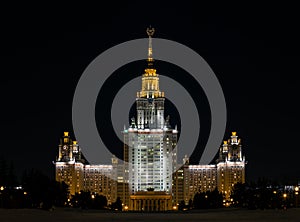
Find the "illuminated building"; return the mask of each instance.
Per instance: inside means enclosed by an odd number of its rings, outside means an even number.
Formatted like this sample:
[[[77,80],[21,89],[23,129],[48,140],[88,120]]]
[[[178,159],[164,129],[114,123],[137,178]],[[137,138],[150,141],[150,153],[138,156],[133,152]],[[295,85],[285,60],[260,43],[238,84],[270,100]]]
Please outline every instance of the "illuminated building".
[[[177,136],[178,130],[172,129],[169,123],[169,116],[165,120],[164,113],[164,102],[165,100],[164,93],[159,90],[159,77],[154,66],[154,61],[152,55],[152,36],[154,33],[154,28],[146,30],[149,37],[149,41],[147,67],[142,77],[142,84],[141,91],[137,93],[136,103],[137,115],[137,121],[133,117],[129,128],[123,130],[124,138],[124,153],[129,156],[124,158],[129,160],[129,164],[126,164],[126,169],[131,169],[126,176],[128,180],[129,195],[133,195],[132,198],[136,199],[139,193],[148,189],[154,189],[153,193],[150,197],[149,203],[156,204],[161,204],[158,202],[151,202],[158,191],[160,197],[163,191],[166,196],[172,195],[172,176],[173,168],[177,167],[176,154]],[[143,202],[148,203],[148,199],[143,199],[141,207],[143,209]],[[129,209],[132,209],[133,203],[129,203]],[[150,209],[157,209],[157,206],[151,206]],[[143,192],[144,198],[148,197]],[[164,207],[160,210],[169,208]],[[133,200],[128,202],[135,202]]]
[[[91,165],[87,162],[82,154],[81,150],[77,143],[77,141],[73,141],[70,137],[68,132],[64,132],[64,137],[60,140],[58,156],[54,162],[56,170],[55,174],[56,176],[56,181],[65,182],[69,187],[70,196],[81,191],[88,191],[102,195],[106,196],[108,203],[113,203],[116,199],[116,192],[117,186],[115,170],[115,164],[109,165]],[[115,163],[115,158],[112,158],[112,162]]]
[[[242,150],[241,139],[238,138],[236,132],[232,132],[231,138],[226,141],[224,141],[219,151],[219,158],[217,161],[217,178],[218,176],[217,184],[218,190],[224,194],[226,199],[229,199],[231,192],[232,188],[235,184],[239,182],[241,183],[245,183],[245,158],[242,154]]]
[[[184,187],[184,192],[183,199],[186,204],[188,203],[188,200],[192,199],[196,192],[201,192],[212,191],[217,188],[219,192],[223,194],[225,200],[229,200],[232,189],[235,183],[245,183],[245,158],[242,154],[241,138],[239,140],[236,132],[232,132],[231,138],[223,142],[223,143],[219,150],[219,157],[216,162],[216,164],[204,165],[192,165],[186,164],[180,169],[184,169],[184,177],[185,183],[183,184],[189,188]],[[184,162],[188,162],[187,158]]]
[[[142,77],[142,87],[140,92],[137,92],[136,104],[137,112],[137,121],[133,117],[130,127],[123,131],[124,137],[124,148],[130,163],[126,166],[133,170],[128,170],[128,177],[129,195],[137,195],[138,192],[153,188],[155,192],[164,191],[168,195],[172,195],[172,175],[173,169],[177,164],[176,160],[177,130],[170,128],[168,116],[165,120],[164,113],[164,92],[161,92],[159,88],[159,77],[154,66],[154,61],[152,55],[152,36],[154,32],[154,29],[147,29],[149,40],[148,57],[147,61],[148,65]]]
[[[59,145],[59,154],[55,162],[56,170],[56,180],[65,182],[69,185],[70,193],[73,195],[81,190],[88,191],[106,196],[109,204],[113,202],[120,196],[125,210],[150,211],[162,211],[176,209],[178,204],[183,201],[187,205],[197,192],[213,191],[217,188],[224,196],[224,199],[229,199],[233,185],[239,182],[245,183],[245,159],[242,155],[241,141],[237,136],[236,132],[232,132],[231,138],[223,143],[219,151],[219,156],[215,164],[205,165],[191,165],[187,156],[183,159],[183,165],[175,172],[177,165],[177,140],[178,132],[176,126],[174,130],[170,125],[168,115],[165,119],[164,100],[165,102],[164,92],[160,91],[159,84],[159,76],[154,66],[152,46],[152,36],[155,29],[147,29],[149,40],[147,66],[142,77],[141,91],[137,92],[136,101],[137,116],[132,118],[129,127],[123,129],[124,145],[123,164],[119,164],[117,158],[112,157],[112,165],[90,165],[85,159],[76,141],[72,141],[66,131]]]
[[[216,188],[217,184],[217,170],[216,165],[189,165],[188,167],[188,171],[186,171],[187,175],[185,175],[185,176],[188,181],[189,187],[188,196],[184,199],[186,204],[188,199],[193,199],[194,194],[198,192],[203,192],[212,191]]]

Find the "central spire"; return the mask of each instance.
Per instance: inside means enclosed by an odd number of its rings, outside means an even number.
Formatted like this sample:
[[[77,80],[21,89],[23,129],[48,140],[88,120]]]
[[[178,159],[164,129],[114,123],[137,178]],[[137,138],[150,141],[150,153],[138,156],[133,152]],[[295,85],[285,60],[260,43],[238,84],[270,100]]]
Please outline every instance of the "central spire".
[[[160,91],[159,86],[159,75],[157,74],[153,64],[154,63],[152,47],[152,36],[154,35],[155,29],[150,26],[150,27],[146,29],[146,32],[149,38],[148,52],[148,56],[147,61],[148,65],[145,70],[145,72],[142,77],[142,88],[140,92],[137,92],[137,97],[140,98],[156,98],[160,97],[160,98],[164,97],[164,93]]]
[[[148,52],[148,56],[147,63],[148,61],[148,66],[152,66],[153,64],[153,58],[152,43],[152,36],[154,35],[155,29],[150,26],[146,31],[149,38]]]

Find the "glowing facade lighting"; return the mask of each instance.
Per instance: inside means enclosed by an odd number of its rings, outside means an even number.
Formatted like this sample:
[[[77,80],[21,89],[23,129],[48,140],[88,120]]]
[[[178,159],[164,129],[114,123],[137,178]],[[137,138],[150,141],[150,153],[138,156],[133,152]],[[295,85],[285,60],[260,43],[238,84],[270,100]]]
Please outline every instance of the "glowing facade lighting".
[[[216,189],[224,195],[224,205],[228,206],[233,188],[236,183],[245,183],[245,158],[242,154],[241,141],[238,137],[236,132],[232,132],[230,138],[224,141],[220,148],[219,157],[215,164],[205,165],[190,165],[187,157],[185,157],[184,164],[177,172],[172,175],[173,169],[177,167],[177,125],[173,130],[170,124],[169,117],[165,118],[164,105],[165,100],[164,93],[160,90],[159,83],[159,74],[155,71],[152,46],[152,37],[155,29],[149,28],[147,32],[149,39],[147,66],[141,78],[141,89],[136,95],[136,100],[137,114],[136,119],[132,118],[130,126],[122,131],[124,138],[124,163],[118,163],[117,158],[112,158],[112,165],[89,164],[82,155],[81,149],[77,141],[71,139],[69,132],[64,132],[64,136],[59,145],[59,151],[58,156],[54,162],[56,169],[56,181],[65,182],[69,187],[70,195],[73,195],[83,190],[91,192],[91,198],[94,199],[97,193],[106,196],[109,204],[115,202],[118,196],[121,198],[123,210],[132,210],[132,206],[129,200],[130,196],[138,192],[152,189],[156,192],[165,192],[173,199],[168,205],[168,209],[171,210],[177,207],[173,205],[183,200],[187,204],[198,191],[204,192]],[[118,183],[123,183],[122,188],[118,189]],[[0,189],[4,190],[3,185]]]

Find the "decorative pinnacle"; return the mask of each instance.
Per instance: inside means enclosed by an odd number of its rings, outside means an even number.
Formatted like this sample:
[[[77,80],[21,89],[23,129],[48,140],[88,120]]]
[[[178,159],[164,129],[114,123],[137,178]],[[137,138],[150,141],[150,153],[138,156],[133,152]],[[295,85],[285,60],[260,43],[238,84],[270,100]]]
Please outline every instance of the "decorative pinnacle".
[[[153,28],[150,27],[152,26],[148,27],[146,31],[149,37],[152,37],[154,35],[155,29]]]
[[[148,55],[148,62],[152,62],[153,61],[152,52],[152,36],[154,35],[155,29],[150,26],[151,27],[147,28],[146,32],[147,32],[149,39]],[[150,63],[149,64],[150,66]]]

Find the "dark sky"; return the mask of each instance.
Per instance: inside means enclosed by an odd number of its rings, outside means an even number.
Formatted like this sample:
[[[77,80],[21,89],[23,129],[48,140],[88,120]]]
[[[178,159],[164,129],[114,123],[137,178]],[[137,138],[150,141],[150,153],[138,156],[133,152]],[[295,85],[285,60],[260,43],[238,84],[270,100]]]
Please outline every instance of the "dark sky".
[[[14,162],[16,170],[19,174],[23,169],[38,168],[51,176],[53,172],[52,162],[57,154],[59,139],[64,131],[72,131],[72,98],[77,83],[83,71],[94,58],[107,49],[119,43],[134,39],[145,37],[145,29],[150,25],[156,28],[156,37],[177,41],[195,50],[205,59],[214,71],[223,89],[227,104],[228,118],[225,139],[229,136],[231,131],[236,131],[243,140],[243,148],[248,161],[247,170],[247,179],[255,179],[263,176],[271,178],[300,178],[298,137],[300,132],[299,125],[299,94],[298,90],[299,60],[299,13],[294,5],[243,5],[209,6],[193,4],[157,3],[147,2],[148,6],[134,1],[130,3],[115,3],[94,7],[77,7],[43,6],[37,8],[18,6],[4,8],[1,20],[1,79],[0,83],[1,107],[1,155]],[[131,69],[137,70],[137,74],[142,74],[143,70],[141,64]],[[166,65],[161,68],[167,70]]]

